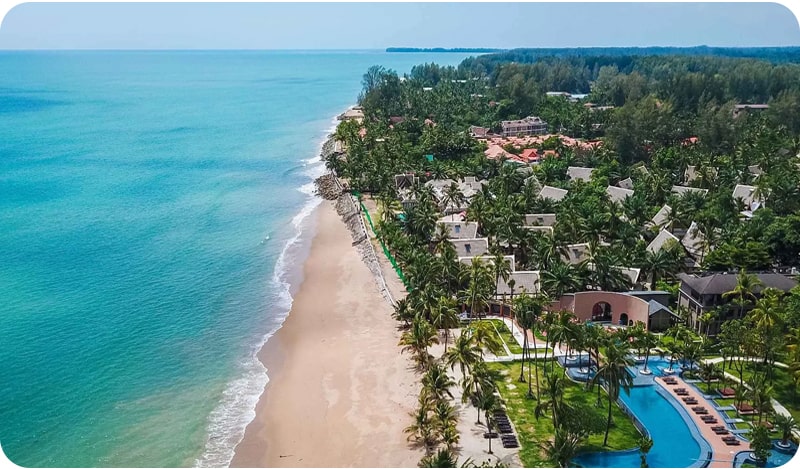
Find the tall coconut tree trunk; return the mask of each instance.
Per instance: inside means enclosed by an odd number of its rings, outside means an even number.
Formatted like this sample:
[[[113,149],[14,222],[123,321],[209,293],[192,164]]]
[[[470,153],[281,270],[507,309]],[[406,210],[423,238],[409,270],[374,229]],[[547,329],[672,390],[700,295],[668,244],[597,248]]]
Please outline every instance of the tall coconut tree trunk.
[[[603,446],[607,446],[607,442],[611,423],[612,411],[612,401],[610,389],[608,391],[608,408],[607,421],[607,425],[604,438]]]

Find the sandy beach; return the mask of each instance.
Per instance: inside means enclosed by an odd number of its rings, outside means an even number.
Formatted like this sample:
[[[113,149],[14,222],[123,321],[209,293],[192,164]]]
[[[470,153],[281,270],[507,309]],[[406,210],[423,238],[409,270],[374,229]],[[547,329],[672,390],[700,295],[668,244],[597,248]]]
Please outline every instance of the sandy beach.
[[[270,379],[256,409],[256,417],[247,428],[242,442],[238,445],[231,467],[415,467],[424,452],[409,446],[402,430],[410,421],[407,413],[414,409],[419,385],[408,358],[401,354],[397,345],[400,335],[391,316],[391,308],[378,291],[371,274],[352,245],[352,238],[329,201],[324,201],[316,211],[317,229],[308,258],[304,266],[304,279],[295,298],[291,312],[283,326],[259,354],[267,369]]]

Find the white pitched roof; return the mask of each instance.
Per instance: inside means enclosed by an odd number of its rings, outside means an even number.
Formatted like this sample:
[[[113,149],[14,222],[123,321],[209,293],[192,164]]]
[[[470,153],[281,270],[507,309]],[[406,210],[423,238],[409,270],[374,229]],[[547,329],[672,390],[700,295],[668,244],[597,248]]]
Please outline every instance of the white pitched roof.
[[[689,228],[681,241],[681,243],[693,258],[697,258],[702,254],[705,241],[705,236],[699,229],[696,222],[692,222]]]
[[[689,192],[695,192],[700,193],[704,195],[709,191],[707,189],[703,189],[691,187],[673,185],[671,191],[672,192],[677,194],[682,195]]]
[[[487,255],[481,255],[479,256],[463,256],[458,258],[459,262],[465,265],[470,265],[473,259],[477,259],[483,264],[493,265],[493,256]],[[506,255],[508,256],[503,256],[504,260],[507,260],[513,273],[515,269],[515,257],[512,255]]]
[[[556,214],[524,214],[524,226],[532,226],[536,225],[541,226],[553,226],[556,221]]]
[[[510,274],[509,281],[513,279],[515,283],[514,288],[515,295],[524,291],[530,294],[538,293],[540,288],[540,271],[517,271]],[[506,281],[502,277],[498,280],[497,287],[497,295],[510,294],[511,290]]]
[[[633,188],[633,183],[632,179],[629,177],[627,178],[622,180],[617,183],[618,187],[620,187],[624,189],[632,190]]]
[[[635,192],[633,190],[625,189],[619,187],[613,186],[607,186],[606,192],[610,200],[620,203],[630,196]]]
[[[449,238],[454,239],[472,239],[476,237],[478,226],[478,222],[467,222],[454,219],[456,220],[446,220],[438,222],[445,227],[449,233]]]
[[[482,256],[488,252],[488,238],[464,238],[460,239],[452,239],[451,242],[455,248],[456,252],[459,257],[467,257]]]
[[[569,166],[567,170],[567,176],[572,180],[579,179],[588,182],[590,181],[592,173],[594,170],[594,168],[581,167],[577,167]]]
[[[671,207],[665,204],[653,217],[650,221],[651,224],[660,228],[662,228],[667,225],[671,211]]]
[[[581,243],[579,244],[571,244],[566,247],[567,262],[574,265],[588,259],[588,253],[589,247],[588,243]]]
[[[539,197],[552,200],[557,202],[562,200],[568,193],[568,191],[563,189],[557,188],[550,186],[544,186],[540,192]]]
[[[680,243],[680,240],[667,230],[661,230],[659,233],[647,247],[647,251],[654,253],[660,251],[669,240],[673,240],[677,243]]]
[[[761,206],[763,203],[762,199],[754,197],[754,193],[756,190],[755,186],[737,184],[734,189],[733,194],[732,193],[734,199],[742,199],[745,205],[749,209],[754,210]]]

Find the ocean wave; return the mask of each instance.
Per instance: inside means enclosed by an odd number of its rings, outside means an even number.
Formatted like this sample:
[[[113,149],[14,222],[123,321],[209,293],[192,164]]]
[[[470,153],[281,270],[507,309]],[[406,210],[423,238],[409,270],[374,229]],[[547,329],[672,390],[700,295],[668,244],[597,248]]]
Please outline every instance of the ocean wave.
[[[208,437],[203,453],[195,462],[195,467],[228,467],[234,456],[235,449],[244,437],[246,428],[256,416],[256,406],[269,379],[268,370],[258,358],[258,353],[266,343],[280,328],[290,312],[293,300],[291,279],[293,274],[301,272],[304,261],[300,248],[307,236],[311,236],[307,229],[308,221],[315,208],[321,203],[321,199],[314,194],[314,179],[325,172],[325,166],[319,155],[326,140],[336,126],[336,117],[332,121],[332,127],[326,131],[317,148],[317,156],[302,161],[305,167],[303,174],[309,177],[310,181],[296,189],[307,195],[308,199],[291,221],[295,229],[295,233],[285,244],[277,259],[270,284],[277,297],[277,304],[272,304],[272,311],[279,310],[272,327],[251,350],[247,358],[239,365],[242,370],[239,376],[228,384],[223,392],[220,403],[209,416],[207,431]]]

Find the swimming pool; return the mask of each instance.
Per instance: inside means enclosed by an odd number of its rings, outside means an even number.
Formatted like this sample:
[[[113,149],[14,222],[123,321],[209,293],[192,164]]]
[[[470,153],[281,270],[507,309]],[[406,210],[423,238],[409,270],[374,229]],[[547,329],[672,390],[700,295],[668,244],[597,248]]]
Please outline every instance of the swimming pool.
[[[651,384],[633,387],[628,395],[621,391],[620,398],[636,416],[648,431],[654,443],[646,459],[650,467],[679,467],[702,466],[706,463],[710,450],[708,443],[700,436],[695,425],[683,410],[679,410],[667,399],[674,399],[665,392],[659,391],[660,386],[654,384],[651,377]],[[585,467],[639,467],[640,463],[638,449],[634,449],[627,451],[585,453],[576,457],[573,461]],[[649,360],[648,368],[652,369],[654,375],[661,375],[661,368],[669,368],[669,361],[658,358]],[[638,374],[638,369],[643,368],[643,363],[631,368]],[[677,364],[672,368],[679,369]]]

